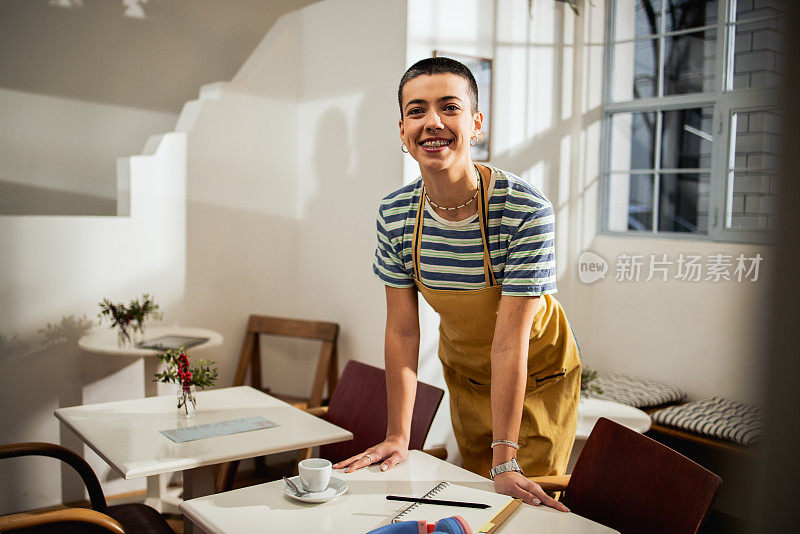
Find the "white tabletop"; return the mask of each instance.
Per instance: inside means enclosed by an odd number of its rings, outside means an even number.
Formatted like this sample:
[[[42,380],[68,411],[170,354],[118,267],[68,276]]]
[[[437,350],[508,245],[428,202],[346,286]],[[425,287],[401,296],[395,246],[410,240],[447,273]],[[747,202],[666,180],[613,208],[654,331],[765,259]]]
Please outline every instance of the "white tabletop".
[[[576,434],[576,439],[586,440],[598,419],[604,417],[642,434],[651,428],[651,419],[648,414],[634,407],[615,402],[592,398],[581,397],[578,409],[578,422]]]
[[[352,439],[351,433],[248,386],[241,386],[198,392],[197,397],[197,416],[189,420],[179,418],[174,395],[162,396],[57,409],[54,414],[111,466],[127,479],[212,465],[224,462]],[[181,443],[176,443],[158,432],[187,425],[196,425],[243,418],[262,415],[280,426]]]
[[[165,351],[138,348],[132,345],[120,345],[118,341],[118,332],[107,326],[102,326],[92,330],[89,334],[82,336],[77,343],[82,349],[92,353],[122,356],[155,356]],[[168,335],[195,337],[207,337],[208,341],[189,348],[188,352],[203,350],[221,345],[223,341],[222,335],[215,331],[207,329],[190,327],[157,325],[145,326],[143,338],[145,341]]]
[[[303,533],[363,533],[388,523],[390,519],[409,504],[385,500],[387,494],[422,495],[441,481],[446,480],[493,492],[493,484],[490,480],[418,451],[411,451],[409,460],[386,472],[381,472],[377,465],[348,474],[336,469],[333,476],[344,480],[349,486],[348,492],[338,498],[323,504],[307,504],[298,502],[283,494],[283,480],[184,501],[180,507],[186,517],[205,531],[213,534],[265,531]],[[535,507],[523,504],[500,530],[504,534],[539,532],[606,533],[615,531],[574,514],[560,512],[544,507]]]

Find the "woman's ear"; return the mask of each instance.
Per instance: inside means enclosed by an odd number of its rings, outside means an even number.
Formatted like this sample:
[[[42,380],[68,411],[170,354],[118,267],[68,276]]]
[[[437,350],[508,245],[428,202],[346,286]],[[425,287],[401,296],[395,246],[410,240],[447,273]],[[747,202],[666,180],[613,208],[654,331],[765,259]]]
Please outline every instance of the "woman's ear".
[[[402,118],[399,121],[399,128],[401,140],[404,136],[404,124]]]

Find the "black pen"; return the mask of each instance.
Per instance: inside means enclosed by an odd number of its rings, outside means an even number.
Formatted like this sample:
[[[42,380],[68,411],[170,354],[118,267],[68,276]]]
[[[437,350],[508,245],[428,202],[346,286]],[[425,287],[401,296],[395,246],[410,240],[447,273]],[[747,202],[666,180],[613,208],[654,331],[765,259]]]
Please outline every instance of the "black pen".
[[[483,509],[491,507],[487,504],[467,502],[453,501],[433,499],[388,495],[387,500],[401,501],[428,504],[451,506]]]

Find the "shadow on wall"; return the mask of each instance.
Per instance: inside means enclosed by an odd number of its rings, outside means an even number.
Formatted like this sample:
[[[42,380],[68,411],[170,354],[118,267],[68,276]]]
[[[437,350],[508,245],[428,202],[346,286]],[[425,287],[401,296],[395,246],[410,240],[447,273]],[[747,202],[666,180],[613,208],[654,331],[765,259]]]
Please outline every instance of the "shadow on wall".
[[[35,186],[0,180],[0,213],[4,215],[82,215],[109,216],[116,215],[117,205],[117,200],[95,195],[82,194],[67,190]]]
[[[41,421],[39,416],[59,408],[83,404],[84,388],[130,365],[136,358],[108,358],[83,352],[78,346],[78,340],[92,328],[93,322],[85,317],[63,316],[59,322],[47,324],[37,332],[38,336],[28,339],[19,336],[0,333],[0,365],[3,371],[0,377],[0,390],[6,404],[13,399],[27,399],[24,403],[13,402],[13,410],[4,410],[0,417],[0,426],[3,430],[0,444],[27,441],[45,441],[58,443],[80,454],[84,449],[82,442],[61,424],[55,432],[54,420]],[[0,480],[14,480],[15,488],[1,508],[0,513],[8,513],[42,505],[42,492],[49,492],[43,500],[68,502],[84,499],[84,485],[72,469],[54,461],[34,459],[0,461]],[[26,487],[25,480],[50,480],[54,483],[45,489],[34,483]],[[52,493],[52,488],[57,487],[54,469],[60,469],[60,493]],[[118,475],[111,473],[97,473],[102,479],[119,479]]]

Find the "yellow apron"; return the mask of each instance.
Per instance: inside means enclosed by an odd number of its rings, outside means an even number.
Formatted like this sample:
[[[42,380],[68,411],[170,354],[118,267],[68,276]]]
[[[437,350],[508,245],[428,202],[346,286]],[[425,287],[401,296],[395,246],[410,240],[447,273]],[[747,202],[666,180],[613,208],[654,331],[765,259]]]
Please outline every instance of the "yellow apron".
[[[440,316],[439,356],[450,395],[451,418],[464,468],[487,477],[492,466],[492,418],[490,392],[491,382],[491,350],[501,292],[491,268],[488,244],[488,198],[486,180],[481,176],[479,187],[479,218],[484,247],[484,268],[487,287],[476,290],[438,290],[427,287],[421,282],[419,263],[424,210],[425,190],[423,186],[414,227],[412,257],[416,287],[425,299]],[[531,332],[528,356],[528,374],[519,437],[518,463],[526,476],[555,475],[564,474],[574,439],[580,387],[580,359],[576,341],[561,305],[550,295],[543,295],[535,315]]]

